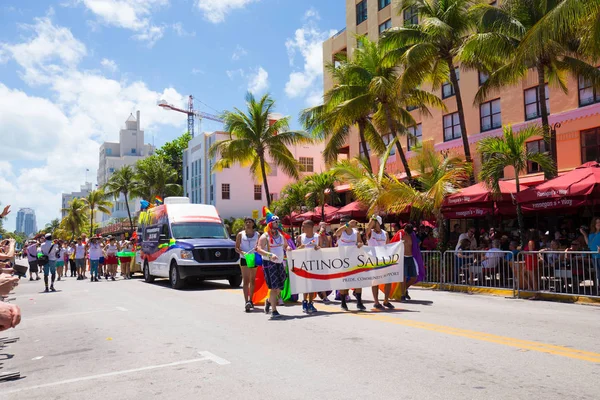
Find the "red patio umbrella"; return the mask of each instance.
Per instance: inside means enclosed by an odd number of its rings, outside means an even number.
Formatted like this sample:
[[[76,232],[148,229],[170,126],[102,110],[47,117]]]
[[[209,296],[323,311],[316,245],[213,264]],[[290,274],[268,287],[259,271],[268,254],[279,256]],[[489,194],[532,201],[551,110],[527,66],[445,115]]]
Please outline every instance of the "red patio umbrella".
[[[341,217],[346,216],[355,219],[361,219],[367,216],[368,207],[363,205],[357,201],[355,201],[329,214],[326,214],[326,222],[331,223],[335,223],[339,222]]]
[[[524,211],[540,211],[562,209],[575,209],[580,206],[593,205],[600,202],[600,164],[597,162],[589,162],[579,167],[556,178],[547,181],[526,190],[518,194],[516,198]]]
[[[516,215],[516,210],[512,198],[517,192],[517,187],[515,183],[510,181],[499,181],[500,191],[499,197],[495,197],[492,190],[483,183],[478,183],[463,189],[445,198],[442,208],[442,212],[445,218],[459,219],[464,218],[477,218],[492,214],[493,215]],[[523,191],[527,189],[527,186],[520,185],[519,189]]]

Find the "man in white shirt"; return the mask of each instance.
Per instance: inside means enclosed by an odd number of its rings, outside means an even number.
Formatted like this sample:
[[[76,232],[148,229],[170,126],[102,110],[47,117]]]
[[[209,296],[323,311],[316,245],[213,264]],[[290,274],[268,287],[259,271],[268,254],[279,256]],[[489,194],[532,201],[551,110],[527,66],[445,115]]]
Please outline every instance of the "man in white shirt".
[[[460,235],[458,239],[458,242],[456,246],[455,251],[458,251],[462,240],[467,239],[469,240],[471,244],[470,246],[470,250],[477,250],[477,241],[475,237],[475,228],[470,226],[467,232]]]
[[[29,267],[30,281],[34,280],[33,275],[35,272],[36,278],[35,280],[40,280],[37,256],[38,250],[38,245],[37,241],[33,240],[29,244],[27,248],[27,256]]]
[[[56,252],[58,249],[58,245],[53,243],[51,234],[46,234],[42,242],[40,250],[43,255],[48,257],[48,261],[43,265],[44,277],[45,288],[45,292],[54,291],[55,293],[54,284],[56,276],[56,259],[57,261]],[[51,279],[50,290],[48,284],[48,277],[51,273]]]
[[[498,267],[504,255],[500,248],[501,244],[499,239],[494,239],[492,242],[492,247],[486,252],[485,257],[482,263],[483,268],[488,269],[493,269]]]
[[[78,238],[77,242],[75,246],[75,263],[77,270],[78,276],[77,280],[81,280],[86,279],[86,274],[85,276],[86,268],[86,245],[81,238]]]

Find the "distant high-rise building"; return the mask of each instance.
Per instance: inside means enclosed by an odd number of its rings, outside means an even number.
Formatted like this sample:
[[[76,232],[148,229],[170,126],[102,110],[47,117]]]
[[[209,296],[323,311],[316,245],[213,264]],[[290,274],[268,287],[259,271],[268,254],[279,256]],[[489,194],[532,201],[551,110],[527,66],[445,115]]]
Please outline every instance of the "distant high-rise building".
[[[144,144],[144,132],[141,128],[140,119],[140,112],[137,110],[137,119],[132,113],[125,122],[125,128],[120,130],[120,140],[118,143],[114,142],[105,142],[100,146],[99,157],[99,167],[97,173],[98,187],[103,187],[108,181],[114,172],[127,165],[135,165],[137,161],[146,158],[154,153],[154,146],[149,144]],[[127,217],[127,213],[124,196],[122,194],[117,200],[113,200],[112,215],[107,215],[99,212],[96,219],[99,222],[104,222],[110,219],[124,218]],[[140,209],[138,202],[134,199],[130,199],[130,209],[132,214]]]
[[[35,211],[29,208],[21,208],[17,214],[16,227],[15,231],[19,233],[24,233],[28,237],[37,232],[37,227]]]
[[[76,198],[85,198],[92,190],[92,182],[86,182],[85,184],[80,186],[80,191],[77,192],[65,193],[62,194],[62,208],[63,210],[69,207],[69,203]],[[63,219],[66,216],[66,212],[61,210],[61,215]]]

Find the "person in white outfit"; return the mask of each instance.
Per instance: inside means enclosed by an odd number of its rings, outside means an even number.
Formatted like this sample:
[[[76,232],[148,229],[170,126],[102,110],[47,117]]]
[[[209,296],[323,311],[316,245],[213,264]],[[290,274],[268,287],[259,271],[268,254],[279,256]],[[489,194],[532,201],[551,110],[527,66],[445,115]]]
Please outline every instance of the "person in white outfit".
[[[314,230],[315,223],[311,220],[305,220],[302,224],[302,234],[296,238],[297,249],[311,249],[318,250],[323,246],[324,236],[316,234]],[[304,313],[316,313],[317,311],[313,303],[316,293],[304,293],[303,296],[302,308]]]
[[[338,239],[337,244],[338,247],[352,246],[356,246],[359,248],[363,246],[363,242],[356,228],[358,226],[358,222],[354,220],[351,220],[347,217],[341,217],[341,225],[335,233]],[[366,308],[362,302],[362,288],[355,288],[354,291],[357,301],[357,309],[363,312]],[[346,311],[349,311],[346,303],[346,295],[350,292],[346,289],[340,291],[341,297],[341,308]]]
[[[367,227],[367,244],[370,246],[383,246],[389,243],[389,237],[386,231],[381,228],[382,224],[382,217],[375,215],[373,215]],[[383,305],[380,303],[378,297],[379,289],[379,285],[372,286],[372,290],[374,301],[374,308],[380,310],[384,309],[384,307],[391,309],[396,308],[390,303],[389,298],[391,290],[391,284],[384,284],[384,300]]]
[[[247,254],[256,252],[259,234],[256,230],[256,224],[253,218],[245,218],[244,223],[244,229],[237,234],[236,239],[236,251],[241,255],[240,262],[240,266],[242,274],[243,284],[243,292],[245,304],[245,312],[250,312],[254,307],[252,300],[254,294],[256,273],[258,265],[253,268],[248,268],[245,256]]]

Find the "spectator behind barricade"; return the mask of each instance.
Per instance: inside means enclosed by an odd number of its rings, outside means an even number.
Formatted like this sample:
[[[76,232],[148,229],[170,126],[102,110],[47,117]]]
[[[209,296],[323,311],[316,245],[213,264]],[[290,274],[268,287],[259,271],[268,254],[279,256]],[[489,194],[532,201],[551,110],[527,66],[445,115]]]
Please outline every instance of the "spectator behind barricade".
[[[450,249],[452,247],[457,247],[459,240],[460,233],[459,228],[460,228],[459,224],[455,224],[452,231],[450,232],[448,241]]]
[[[539,245],[540,249],[546,249],[551,247],[551,242],[550,237],[548,234],[544,234],[541,239]]]
[[[470,243],[469,248],[471,250],[477,250],[477,241],[475,237],[475,228],[471,226],[466,233],[462,233],[459,237],[455,250],[458,251],[460,246],[461,246],[463,240],[469,240]],[[464,247],[463,250],[465,250]]]
[[[520,252],[518,248],[518,242],[514,241],[510,241],[508,248],[508,251],[511,251],[506,256],[507,261],[515,261],[518,253]]]
[[[510,241],[509,237],[506,235],[502,235],[500,241],[500,249],[504,251],[509,251]]]
[[[538,254],[527,254],[525,257],[525,275],[526,285],[525,290],[530,290],[536,292],[539,290],[539,261]],[[529,239],[527,244],[522,251],[529,252],[535,252],[538,250],[536,246],[539,244],[539,231],[530,228],[529,235]],[[540,297],[537,292],[531,299],[539,299]]]
[[[467,267],[473,263],[474,259],[474,255],[471,251],[471,241],[467,238],[459,242],[458,247],[455,254],[455,282],[460,283],[459,279],[461,270]]]
[[[421,250],[423,250],[432,251],[437,249],[438,241],[434,236],[433,234],[433,230],[430,229],[427,235],[424,239],[421,244]]]
[[[502,250],[500,248],[500,240],[496,239],[492,241],[492,245],[490,249],[485,253],[484,259],[482,263],[483,268],[488,269],[493,269],[498,267],[503,256]]]
[[[588,234],[586,227],[581,227],[580,232],[582,235],[589,250],[593,252],[592,257],[596,271],[596,275],[597,279],[596,284],[600,283],[600,218],[597,217],[592,219],[590,233]]]
[[[560,243],[556,240],[551,240],[549,247],[543,248],[539,251],[547,254],[543,254],[543,258],[547,265],[554,268],[560,268]]]

